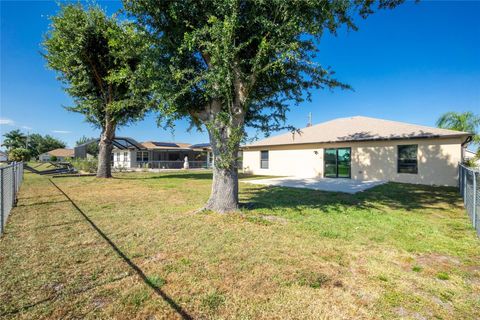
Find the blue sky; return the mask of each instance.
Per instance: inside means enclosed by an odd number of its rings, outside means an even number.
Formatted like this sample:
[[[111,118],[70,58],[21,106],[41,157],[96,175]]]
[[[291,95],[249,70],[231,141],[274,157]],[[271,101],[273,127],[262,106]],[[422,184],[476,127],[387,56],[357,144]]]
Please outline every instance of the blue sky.
[[[312,112],[314,124],[335,118],[361,115],[433,126],[440,115],[448,111],[473,111],[480,114],[480,22],[480,2],[437,2],[425,1],[417,4],[407,3],[393,10],[379,12],[359,24],[360,28],[357,32],[340,32],[337,38],[327,34],[321,41],[318,59],[324,66],[332,66],[338,79],[353,86],[354,91],[314,91],[312,101],[292,108],[287,121],[297,127],[304,127],[307,121],[308,113]],[[54,1],[1,1],[1,27],[0,116],[1,134],[13,129],[52,135],[65,141],[71,147],[80,136],[98,136],[99,132],[84,121],[82,115],[66,111],[62,106],[71,104],[71,100],[64,92],[53,71],[46,69],[45,62],[39,53],[41,49],[40,44],[48,26],[48,16],[55,14],[58,8]],[[149,116],[143,121],[119,130],[117,135],[130,136],[140,141],[150,140],[198,143],[207,141],[207,135],[194,131],[188,134],[186,121],[179,122],[174,133],[157,128],[154,116]],[[118,1],[99,2],[110,14],[122,7]]]

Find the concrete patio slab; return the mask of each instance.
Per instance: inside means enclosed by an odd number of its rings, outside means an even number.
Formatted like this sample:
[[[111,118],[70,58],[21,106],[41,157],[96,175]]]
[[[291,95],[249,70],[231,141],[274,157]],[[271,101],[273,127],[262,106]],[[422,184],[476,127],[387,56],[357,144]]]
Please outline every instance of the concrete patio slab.
[[[366,190],[385,183],[385,181],[361,181],[357,180],[340,178],[336,179],[330,178],[309,178],[287,177],[280,178],[276,178],[252,180],[241,180],[242,182],[261,185],[290,187],[299,188],[304,188],[324,191],[348,193],[352,194]]]

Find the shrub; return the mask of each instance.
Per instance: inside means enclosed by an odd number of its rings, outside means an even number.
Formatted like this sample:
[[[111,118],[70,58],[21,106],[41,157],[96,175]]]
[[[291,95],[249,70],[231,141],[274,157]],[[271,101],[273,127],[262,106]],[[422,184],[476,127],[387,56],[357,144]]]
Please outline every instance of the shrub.
[[[97,171],[97,167],[98,163],[95,159],[91,160],[85,159],[73,159],[71,162],[74,167],[79,171],[90,173],[94,173]]]
[[[53,155],[53,156],[50,157],[50,161],[54,162],[58,161],[58,158],[57,157]]]
[[[22,161],[29,161],[31,157],[29,150],[28,150],[24,148],[16,148],[9,151],[8,155],[8,159],[11,161],[19,162]]]

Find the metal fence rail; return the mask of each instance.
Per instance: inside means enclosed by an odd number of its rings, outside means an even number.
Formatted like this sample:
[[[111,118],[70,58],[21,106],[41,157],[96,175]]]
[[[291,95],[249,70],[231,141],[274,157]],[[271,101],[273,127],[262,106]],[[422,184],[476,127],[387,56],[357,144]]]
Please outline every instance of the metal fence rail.
[[[459,187],[460,193],[463,199],[466,210],[472,222],[473,227],[476,229],[478,235],[480,236],[480,171],[472,169],[460,164],[459,167]]]
[[[21,162],[19,163],[13,163],[6,166],[0,167],[0,235],[3,234],[6,223],[11,210],[16,204],[17,199],[17,195],[23,180],[23,163]]]

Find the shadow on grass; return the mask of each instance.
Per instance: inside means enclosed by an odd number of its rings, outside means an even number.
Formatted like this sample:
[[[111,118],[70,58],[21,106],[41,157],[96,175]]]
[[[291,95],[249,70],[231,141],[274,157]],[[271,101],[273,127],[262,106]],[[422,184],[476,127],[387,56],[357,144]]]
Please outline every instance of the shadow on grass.
[[[150,287],[155,293],[165,301],[184,319],[193,319],[186,311],[169,296],[164,292],[157,286],[150,281],[143,271],[122,252],[94,222],[87,216],[69,196],[50,179],[49,180],[69,201],[74,207],[83,217],[100,236],[109,244],[118,256],[123,259],[126,264],[142,279],[144,283]]]
[[[43,205],[47,205],[60,203],[69,202],[68,200],[62,200],[58,201],[52,200],[54,201],[47,201],[37,202],[29,204],[17,204],[17,207],[27,207]]]
[[[434,208],[438,210],[448,210],[448,208],[439,206],[439,204],[446,204],[455,205],[460,199],[456,188],[452,187],[437,187],[397,183],[388,183],[373,188],[366,191],[353,194],[349,194],[337,192],[330,192],[299,188],[294,188],[270,186],[265,186],[258,188],[249,188],[243,189],[241,194],[244,200],[249,202],[252,208],[264,208],[268,209],[287,208],[300,211],[309,208],[319,209],[323,211],[335,210],[342,207],[353,206],[359,209],[373,209],[382,206],[397,210],[404,210],[409,211],[413,210]]]
[[[124,176],[114,176],[113,179],[128,180],[139,180],[162,179],[183,179],[206,180],[212,180],[213,176],[212,172],[187,172],[162,172],[161,173],[145,172],[151,174],[157,174],[153,176],[138,177],[138,176],[134,177]],[[272,178],[272,176],[259,175],[255,175],[239,173],[237,178],[245,180],[250,179]]]
[[[212,173],[207,172],[203,173],[170,173],[164,172],[166,173],[157,173],[159,175],[140,177],[117,176],[112,177],[115,179],[126,180],[141,180],[162,179],[190,179],[201,180],[212,179]],[[155,173],[149,172],[147,173],[154,174],[156,174]]]

